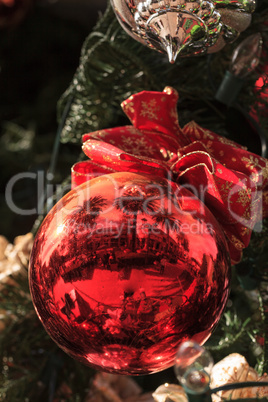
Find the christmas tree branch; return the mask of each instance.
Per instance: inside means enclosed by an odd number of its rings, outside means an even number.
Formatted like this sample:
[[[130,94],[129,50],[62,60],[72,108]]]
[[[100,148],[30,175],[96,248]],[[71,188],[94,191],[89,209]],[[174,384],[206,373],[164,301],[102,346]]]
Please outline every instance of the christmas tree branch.
[[[173,65],[168,63],[166,56],[145,47],[127,35],[119,25],[109,5],[106,12],[93,31],[86,40],[82,49],[80,63],[72,83],[59,102],[59,115],[61,115],[64,107],[70,96],[74,98],[62,135],[62,141],[80,144],[82,134],[91,131],[123,124],[125,120],[120,109],[120,103],[132,94],[144,90],[163,90],[164,86],[169,85],[177,89],[180,95],[180,116],[183,124],[193,118],[192,112],[196,111],[196,118],[198,123],[204,122],[204,115],[207,126],[215,126],[215,119],[209,121],[208,115],[211,119],[211,105],[217,109],[216,113],[223,118],[220,107],[214,105],[214,94],[228,67],[232,51],[237,44],[228,45],[222,51],[212,55],[195,58],[181,58]],[[246,82],[241,97],[244,106],[247,111],[256,99],[256,94],[248,90],[253,83],[257,75],[253,74],[248,78],[250,85]],[[241,39],[246,36],[262,29],[267,13],[266,9],[260,13],[256,12],[253,16],[253,24],[247,31],[241,35]],[[223,127],[219,127],[219,133],[227,134]],[[202,113],[197,112],[202,102]],[[198,69],[195,67],[198,61]],[[264,37],[267,32],[263,32]]]

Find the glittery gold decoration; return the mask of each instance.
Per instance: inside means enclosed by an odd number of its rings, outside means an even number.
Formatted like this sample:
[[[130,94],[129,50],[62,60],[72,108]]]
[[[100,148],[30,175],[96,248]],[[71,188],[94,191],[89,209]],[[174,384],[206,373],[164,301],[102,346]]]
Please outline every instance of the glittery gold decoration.
[[[229,400],[255,398],[263,398],[268,396],[268,387],[263,385],[262,382],[267,381],[268,379],[267,373],[260,377],[256,371],[251,367],[249,365],[244,356],[237,353],[234,353],[227,356],[212,367],[210,387],[212,389],[219,387],[226,384],[231,384],[252,381],[260,382],[258,386],[252,387],[221,391],[212,394],[212,402],[219,402]],[[187,397],[183,388],[175,384],[164,384],[157,388],[153,395],[155,402],[164,402],[168,401],[177,402],[187,402]]]

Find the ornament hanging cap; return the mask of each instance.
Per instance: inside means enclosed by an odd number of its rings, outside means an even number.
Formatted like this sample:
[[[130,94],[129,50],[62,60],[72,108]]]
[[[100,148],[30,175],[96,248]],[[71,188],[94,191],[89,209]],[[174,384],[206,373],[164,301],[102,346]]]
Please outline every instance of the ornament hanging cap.
[[[149,47],[158,51],[167,53],[170,62],[174,63],[178,55],[183,56],[192,56],[216,52],[222,49],[225,44],[233,41],[238,37],[240,32],[244,31],[249,25],[251,21],[251,14],[254,10],[255,6],[255,0],[228,0],[224,1],[220,0],[197,0],[193,1],[187,0],[148,0],[144,1],[140,0],[110,0],[119,22],[127,33],[136,40]]]
[[[189,48],[194,45],[195,37],[207,41],[208,30],[206,26],[199,17],[190,14],[186,12],[177,12],[175,9],[164,13],[157,13],[149,19],[146,25],[146,34],[148,43],[152,45],[158,41],[160,47],[167,53],[170,63],[173,64],[180,53],[187,53]]]

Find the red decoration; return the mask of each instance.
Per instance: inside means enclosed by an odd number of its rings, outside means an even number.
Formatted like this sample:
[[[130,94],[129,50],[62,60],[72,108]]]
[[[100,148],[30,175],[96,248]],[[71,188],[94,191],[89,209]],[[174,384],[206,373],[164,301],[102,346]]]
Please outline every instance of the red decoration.
[[[266,117],[267,119],[268,115],[268,65],[266,64],[263,69],[262,75],[258,78],[255,84],[255,92],[259,100],[256,105],[254,109],[253,107],[250,113],[253,118],[257,121],[259,120],[259,116]],[[266,59],[268,59],[268,56],[266,56]]]
[[[240,261],[243,248],[248,244],[252,228],[268,211],[268,160],[248,152],[240,146],[198,126],[194,121],[180,129],[176,108],[178,94],[171,88],[166,88],[163,93],[142,92],[131,97],[123,103],[123,108],[134,125],[98,131],[84,136],[83,150],[90,160],[78,163],[72,169],[73,189],[53,208],[44,221],[35,239],[30,264],[30,288],[37,313],[51,337],[69,354],[82,362],[102,370],[124,374],[143,374],[156,372],[173,365],[177,347],[181,342],[190,338],[202,344],[206,341],[217,323],[227,300],[229,284],[229,253],[233,263]]]
[[[91,178],[102,174],[121,171],[126,171],[150,174],[169,178],[179,184],[185,185],[204,202],[218,220],[227,238],[232,264],[240,262],[243,248],[249,244],[251,232],[255,224],[268,214],[268,164],[267,160],[249,152],[239,145],[206,129],[200,127],[195,122],[191,122],[181,129],[179,125],[176,107],[178,95],[174,89],[168,87],[162,92],[142,92],[132,96],[122,104],[123,109],[134,125],[97,131],[83,136],[83,150],[90,160],[76,164],[72,169],[73,186],[78,185]]]
[[[261,58],[258,67],[259,78],[255,81],[255,93],[257,101],[250,111],[250,115],[259,123],[259,117],[268,118],[268,55],[267,46],[263,46],[262,51]],[[261,22],[260,28],[260,32],[266,32],[268,28],[268,20]]]
[[[63,350],[79,361],[105,371],[123,374],[144,374],[157,372],[173,365],[179,343],[190,338],[202,344],[207,340],[219,319],[228,298],[230,266],[226,240],[216,220],[207,208],[191,192],[164,178],[148,175],[122,172],[98,177],[70,191],[47,215],[35,239],[30,262],[30,287],[35,308],[47,331]],[[129,165],[138,169],[139,158],[128,161]],[[144,169],[154,168],[152,160],[147,160]],[[159,162],[157,170],[161,171],[161,162]]]

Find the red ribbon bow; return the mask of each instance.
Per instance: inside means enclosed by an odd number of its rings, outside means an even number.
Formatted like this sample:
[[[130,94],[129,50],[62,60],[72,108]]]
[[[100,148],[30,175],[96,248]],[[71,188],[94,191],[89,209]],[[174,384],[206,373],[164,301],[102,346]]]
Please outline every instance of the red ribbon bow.
[[[72,169],[72,187],[77,186],[99,175],[117,172],[132,172],[170,178],[178,184],[184,185],[202,200],[218,220],[227,238],[232,264],[238,263],[242,255],[242,249],[248,246],[252,230],[255,224],[268,214],[268,160],[249,152],[241,146],[208,130],[201,127],[192,121],[181,129],[178,122],[177,107],[178,93],[172,88],[168,87],[162,92],[148,92],[144,91],[134,95],[122,103],[122,108],[131,121],[133,125],[102,130],[83,135],[83,150],[90,160],[75,164]]]

